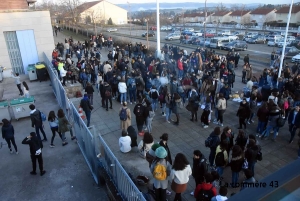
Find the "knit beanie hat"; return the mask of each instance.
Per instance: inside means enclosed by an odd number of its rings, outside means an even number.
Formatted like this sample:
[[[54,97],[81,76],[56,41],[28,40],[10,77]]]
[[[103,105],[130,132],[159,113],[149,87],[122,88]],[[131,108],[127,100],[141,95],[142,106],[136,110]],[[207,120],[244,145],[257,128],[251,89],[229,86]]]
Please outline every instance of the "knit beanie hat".
[[[151,149],[154,151],[156,151],[157,148],[160,147],[160,144],[156,143],[152,145]]]
[[[161,146],[157,148],[155,152],[155,155],[159,158],[163,159],[166,158],[167,154],[167,152],[164,147]]]

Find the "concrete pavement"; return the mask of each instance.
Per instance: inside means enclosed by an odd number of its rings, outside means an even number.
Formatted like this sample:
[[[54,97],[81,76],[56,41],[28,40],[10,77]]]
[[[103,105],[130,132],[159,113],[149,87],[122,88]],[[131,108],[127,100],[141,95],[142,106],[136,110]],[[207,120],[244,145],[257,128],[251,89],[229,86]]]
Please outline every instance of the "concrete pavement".
[[[176,126],[166,123],[165,118],[160,115],[160,110],[157,111],[153,123],[153,130],[152,134],[156,142],[159,142],[159,137],[164,133],[169,133],[169,145],[173,159],[178,152],[180,152],[186,155],[191,163],[194,149],[200,149],[207,158],[209,154],[209,149],[204,146],[204,141],[212,131],[216,125],[212,124],[206,129],[201,128],[199,121],[195,123],[190,121],[190,113],[183,109],[179,109],[180,113],[180,125]],[[136,149],[129,153],[124,154],[119,151],[118,140],[121,135],[120,122],[118,115],[118,111],[121,106],[117,101],[113,100],[113,110],[105,111],[100,105],[100,97],[95,92],[94,97],[94,108],[91,118],[91,123],[102,136],[113,152],[127,171],[136,176],[140,174],[152,177],[148,167],[147,161],[139,157]],[[263,160],[257,163],[255,167],[255,177],[258,181],[269,175],[297,158],[297,146],[295,142],[290,145],[287,142],[290,135],[286,126],[279,130],[279,134],[276,142],[268,141],[259,141],[262,148]],[[238,118],[235,116],[238,108],[238,103],[229,101],[227,110],[224,116],[224,126],[231,126],[236,136],[238,129]],[[241,81],[241,66],[236,72],[237,76],[234,85],[233,91],[241,91],[244,86]],[[184,200],[194,200],[194,198],[188,194],[195,188],[193,179],[191,177],[187,191],[183,194]],[[246,134],[255,134],[255,130],[257,123],[257,118],[254,118],[255,123],[247,126]],[[231,182],[231,173],[230,168],[226,168],[224,172],[224,178],[226,182]],[[238,192],[238,189],[229,189],[228,196],[233,192]],[[108,52],[102,50],[101,52],[104,60]],[[244,177],[241,172],[239,181],[241,182]],[[136,125],[133,113],[132,125]],[[128,105],[132,112],[134,105]],[[200,109],[197,116],[200,117],[202,111]],[[142,138],[138,137],[138,143]],[[172,196],[168,196],[168,199],[172,199]]]

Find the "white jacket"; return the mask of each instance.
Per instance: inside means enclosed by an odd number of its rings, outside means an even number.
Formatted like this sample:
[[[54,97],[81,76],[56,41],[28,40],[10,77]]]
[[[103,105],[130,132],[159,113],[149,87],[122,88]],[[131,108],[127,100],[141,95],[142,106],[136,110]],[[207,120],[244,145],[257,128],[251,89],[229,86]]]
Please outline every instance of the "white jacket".
[[[119,82],[118,85],[118,89],[120,93],[127,93],[127,87],[125,82]]]
[[[124,153],[126,153],[130,151],[131,151],[131,138],[128,136],[124,136],[126,137],[120,137],[119,139],[119,143],[120,151]]]
[[[189,179],[189,177],[192,173],[192,169],[191,169],[190,165],[187,165],[185,169],[177,171],[173,169],[172,170],[170,175],[170,179],[173,180],[174,180],[175,183],[180,184],[184,184],[188,183]]]
[[[60,68],[60,75],[61,77],[65,77],[67,72],[66,69],[65,71],[63,67],[61,70]]]

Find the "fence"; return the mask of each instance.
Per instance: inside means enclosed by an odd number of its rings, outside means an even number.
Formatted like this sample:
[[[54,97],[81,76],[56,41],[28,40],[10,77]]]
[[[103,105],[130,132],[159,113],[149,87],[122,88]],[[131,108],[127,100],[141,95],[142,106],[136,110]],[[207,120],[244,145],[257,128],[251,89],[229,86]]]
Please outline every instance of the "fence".
[[[142,194],[130,178],[122,166],[112,152],[101,136],[95,131],[94,127],[87,127],[86,125],[79,115],[77,109],[71,101],[67,98],[66,93],[58,77],[58,72],[53,67],[52,63],[48,58],[45,53],[43,53],[44,61],[47,67],[48,72],[50,77],[52,88],[57,100],[60,107],[64,110],[66,115],[69,120],[73,125],[73,129],[75,133],[77,140],[78,145],[91,172],[96,183],[99,184],[99,179],[100,175],[99,166],[102,166],[105,170],[114,184],[119,194],[124,200],[129,201],[146,201]],[[100,152],[101,149],[101,156],[99,159],[97,156]]]

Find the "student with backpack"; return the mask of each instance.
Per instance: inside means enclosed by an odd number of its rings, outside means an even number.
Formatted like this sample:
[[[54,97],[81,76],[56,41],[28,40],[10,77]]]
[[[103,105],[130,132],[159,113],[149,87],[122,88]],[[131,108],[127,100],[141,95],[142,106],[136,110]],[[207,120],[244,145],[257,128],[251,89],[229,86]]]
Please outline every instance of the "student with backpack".
[[[182,193],[186,190],[188,181],[189,181],[189,177],[192,173],[191,167],[190,167],[189,163],[184,154],[180,153],[178,153],[175,157],[171,172],[170,177],[172,180],[171,188],[176,194],[174,200],[175,201],[181,201],[181,193]]]
[[[152,86],[151,90],[149,92],[150,97],[152,100],[152,110],[155,111],[157,110],[158,105],[158,101],[159,93],[156,88],[155,86]]]
[[[136,83],[135,78],[130,76],[131,75],[128,75],[127,86],[129,94],[130,103],[131,105],[134,101],[134,104],[136,104]]]
[[[219,137],[221,133],[221,131],[220,127],[215,127],[214,131],[210,134],[210,135],[205,141],[205,146],[210,148],[209,161],[211,168],[213,167],[214,163],[214,161],[216,153],[216,149],[220,142],[220,137]]]
[[[216,150],[216,153],[214,163],[216,167],[216,169],[220,177],[222,178],[223,173],[224,169],[228,163],[228,153],[227,149],[228,145],[228,141],[226,140],[222,140],[220,144],[220,146],[219,144]]]
[[[213,181],[213,177],[210,173],[206,172],[204,176],[204,182],[200,184],[198,184],[194,192],[194,196],[196,199],[196,201],[209,201],[215,196],[217,196],[217,191],[215,187],[214,187],[212,183]]]
[[[155,150],[155,154],[156,158],[155,158],[150,167],[150,170],[153,175],[154,179],[153,186],[154,184],[155,190],[156,200],[159,201],[165,201],[166,199],[166,193],[168,185],[168,179],[167,179],[170,174],[171,170],[171,165],[166,158],[168,154],[164,147],[160,146]]]
[[[248,165],[248,170],[249,168],[252,172],[253,176],[254,176],[254,168],[257,161],[258,154],[259,150],[260,152],[261,150],[260,146],[256,145],[256,144],[255,140],[251,139],[249,139],[249,142],[247,146],[247,150],[245,152],[245,158],[247,159]]]
[[[108,100],[110,104],[110,109],[112,109],[112,89],[110,85],[106,82],[104,82],[104,93],[105,101],[106,111],[108,111]]]
[[[127,102],[123,102],[122,105],[122,106],[119,111],[120,123],[121,129],[123,130],[127,130],[127,129],[131,124],[131,113],[130,108],[127,107]]]
[[[198,184],[201,184],[204,180],[204,176],[207,171],[208,173],[208,165],[209,165],[207,160],[201,152],[200,150],[194,150],[193,155],[194,153],[193,159],[192,176],[194,177],[196,185],[194,186],[198,186]],[[189,194],[194,195],[194,191],[193,191]]]
[[[145,120],[145,115],[144,117],[145,110],[145,106],[141,103],[144,101],[140,97],[139,102],[134,108],[133,114],[134,113],[136,117],[137,130],[138,128],[139,135],[143,135],[143,127]]]

